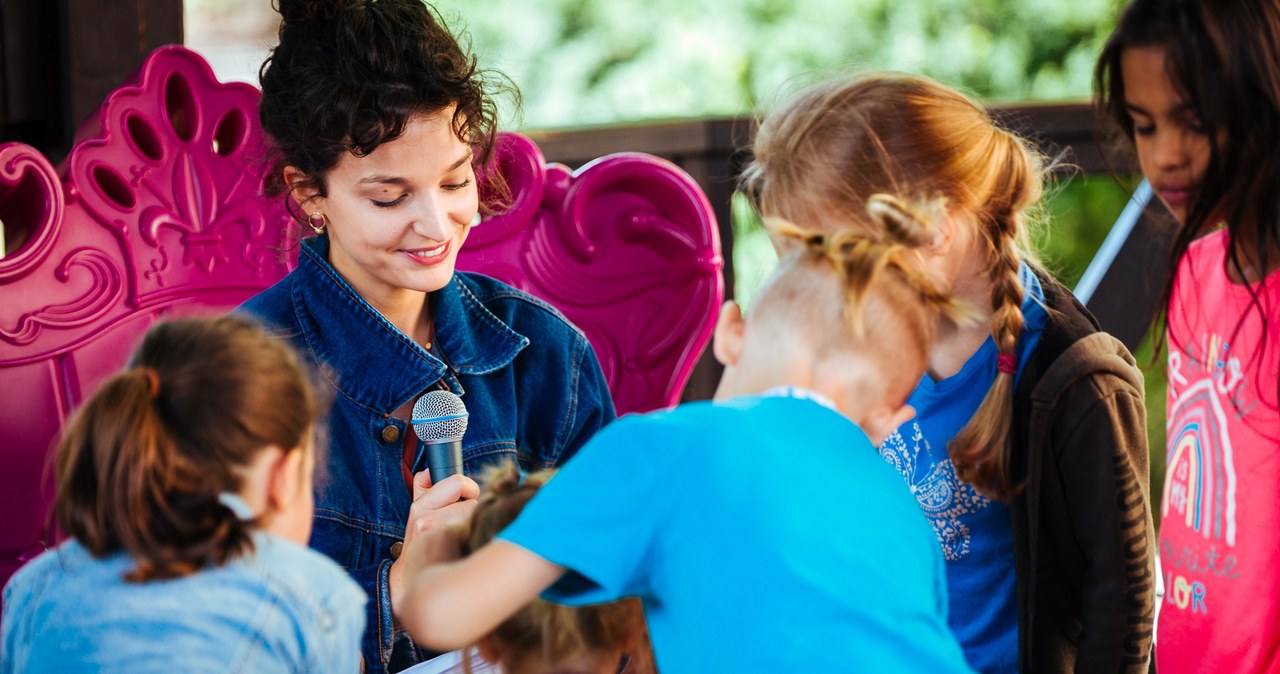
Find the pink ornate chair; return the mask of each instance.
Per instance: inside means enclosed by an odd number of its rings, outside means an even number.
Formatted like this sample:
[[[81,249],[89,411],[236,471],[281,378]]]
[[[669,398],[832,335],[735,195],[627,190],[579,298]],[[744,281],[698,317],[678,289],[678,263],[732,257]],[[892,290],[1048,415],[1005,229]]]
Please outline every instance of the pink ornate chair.
[[[298,227],[290,222],[281,199],[262,197],[264,145],[256,114],[258,90],[246,84],[220,84],[198,54],[172,45],[152,53],[131,82],[110,94],[58,170],[32,147],[13,143],[0,145],[0,222],[17,251],[0,260],[0,457],[0,584],[54,539],[47,514],[53,495],[50,451],[70,414],[109,374],[121,367],[144,330],[161,317],[224,312],[278,280],[292,267]],[[478,225],[460,255],[459,268],[487,273],[546,299],[582,328],[596,349],[620,414],[674,405],[710,335],[723,291],[717,227],[707,200],[692,179],[671,163],[649,155],[619,154],[601,158],[574,172],[545,162],[535,144],[520,135],[502,135],[497,163],[513,188],[513,208]]]

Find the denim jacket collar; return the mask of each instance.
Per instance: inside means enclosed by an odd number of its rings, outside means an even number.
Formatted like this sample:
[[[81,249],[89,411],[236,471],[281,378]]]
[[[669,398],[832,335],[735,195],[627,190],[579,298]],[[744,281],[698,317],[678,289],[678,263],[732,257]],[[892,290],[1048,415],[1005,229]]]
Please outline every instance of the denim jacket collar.
[[[463,394],[457,375],[481,375],[503,368],[530,342],[486,309],[468,286],[464,274],[456,273],[445,287],[431,294],[438,347],[448,365],[399,330],[358,294],[328,262],[329,241],[326,235],[305,240],[300,247],[298,281],[293,287],[296,307],[306,307],[305,315],[297,316],[304,336],[317,361],[328,365],[325,377],[334,378],[338,372],[368,374],[333,383],[340,393],[383,414],[389,414],[443,378],[457,394]]]

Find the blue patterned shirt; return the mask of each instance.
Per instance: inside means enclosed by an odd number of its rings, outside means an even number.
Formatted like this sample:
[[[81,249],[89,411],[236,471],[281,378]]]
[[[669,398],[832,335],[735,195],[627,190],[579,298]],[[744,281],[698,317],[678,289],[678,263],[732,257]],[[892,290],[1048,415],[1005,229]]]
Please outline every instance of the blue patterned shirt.
[[[959,481],[946,449],[948,442],[964,427],[977,410],[997,375],[997,349],[990,337],[956,374],[938,382],[926,375],[907,402],[917,410],[916,417],[891,434],[880,447],[880,454],[903,475],[933,528],[943,552],[950,600],[949,623],[960,642],[970,665],[985,673],[1017,673],[1018,640],[1016,578],[1010,507],[979,494],[971,485]],[[1022,309],[1026,321],[1018,343],[1019,371],[1035,347],[1047,321],[1040,282],[1025,263],[1019,273],[1025,292]]]

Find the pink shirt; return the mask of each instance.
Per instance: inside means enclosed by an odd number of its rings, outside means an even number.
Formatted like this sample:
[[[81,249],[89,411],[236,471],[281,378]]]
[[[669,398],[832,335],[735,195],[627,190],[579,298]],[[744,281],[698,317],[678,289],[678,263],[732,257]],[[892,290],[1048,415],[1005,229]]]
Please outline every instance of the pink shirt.
[[[1193,243],[1181,263],[1169,309],[1166,479],[1161,498],[1160,557],[1166,590],[1157,628],[1157,669],[1164,674],[1183,672],[1280,672],[1280,410],[1277,405],[1277,383],[1280,367],[1280,272],[1272,273],[1258,289],[1265,320],[1251,303],[1249,288],[1231,282],[1224,272],[1228,234],[1220,230]]]

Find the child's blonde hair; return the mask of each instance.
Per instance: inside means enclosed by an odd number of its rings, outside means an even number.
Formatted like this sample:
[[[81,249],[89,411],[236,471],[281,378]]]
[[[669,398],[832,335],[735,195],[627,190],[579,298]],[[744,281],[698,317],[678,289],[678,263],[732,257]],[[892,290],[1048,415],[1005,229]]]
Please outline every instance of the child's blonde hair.
[[[922,375],[940,316],[954,323],[968,323],[973,312],[936,286],[924,271],[914,251],[932,241],[937,231],[931,222],[937,217],[936,205],[913,206],[891,195],[878,194],[869,198],[866,218],[875,222],[879,234],[871,236],[848,228],[827,232],[804,228],[777,218],[766,219],[766,226],[783,253],[775,277],[761,294],[755,311],[786,311],[786,317],[770,316],[770,322],[802,325],[818,358],[835,348],[858,353],[880,364],[910,363],[914,366],[894,368],[880,367],[884,376],[909,392]],[[842,319],[836,325],[831,322],[833,314]],[[839,283],[829,283],[832,275]]]
[[[632,662],[626,671],[653,674],[652,655],[648,648],[643,610],[638,599],[627,599],[599,605],[572,607],[547,602],[537,599],[496,628],[489,636],[506,663],[534,657],[554,664],[601,651],[627,652]],[[537,471],[523,478],[514,463],[506,462],[487,470],[482,479],[484,490],[468,523],[462,539],[462,554],[468,555],[489,542],[515,519],[534,495],[554,474],[554,470]]]
[[[891,74],[836,79],[813,87],[763,120],[753,146],[754,160],[743,174],[742,187],[762,215],[820,224],[827,230],[850,229],[879,237],[885,221],[865,217],[876,195],[897,194],[915,203],[936,205],[947,213],[973,218],[992,282],[991,332],[1000,355],[1014,354],[1024,321],[1021,309],[1023,289],[1019,279],[1020,262],[1035,262],[1024,220],[1042,194],[1044,163],[1021,138],[997,126],[983,108],[958,92],[925,78]],[[1007,499],[1019,490],[1010,473],[1009,431],[1012,420],[1013,374],[1000,372],[975,416],[947,447],[959,476],[990,496]]]

